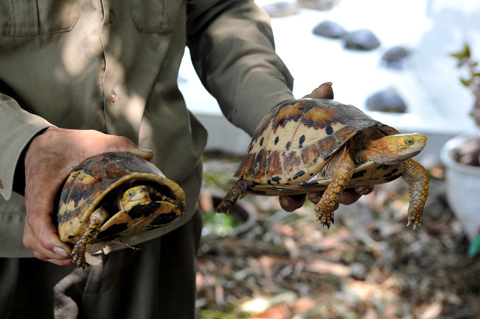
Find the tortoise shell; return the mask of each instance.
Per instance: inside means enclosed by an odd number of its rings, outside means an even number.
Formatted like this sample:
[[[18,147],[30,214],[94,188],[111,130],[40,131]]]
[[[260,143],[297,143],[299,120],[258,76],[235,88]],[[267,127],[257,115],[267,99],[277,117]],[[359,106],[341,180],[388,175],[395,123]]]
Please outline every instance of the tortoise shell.
[[[83,233],[87,230],[91,214],[99,207],[105,207],[109,213],[109,217],[101,226],[95,237],[89,238],[85,245],[103,241],[108,241],[123,236],[141,232],[166,225],[181,217],[185,209],[185,194],[181,187],[173,181],[168,179],[160,170],[151,163],[137,156],[126,153],[105,153],[94,157],[90,158],[79,164],[69,175],[61,192],[57,217],[59,237],[62,241],[75,244]],[[154,191],[150,202],[137,205],[128,210],[123,210],[118,204],[123,192],[136,185],[145,185]]]
[[[263,119],[259,125],[238,170],[234,176],[255,183],[248,188],[248,192],[262,195],[284,195],[303,194],[311,189],[320,190],[326,189],[331,178],[321,170],[333,160],[340,149],[349,142],[353,152],[361,148],[366,138],[377,139],[387,135],[399,134],[397,130],[372,118],[354,106],[340,103],[329,99],[302,99],[282,103],[273,108]],[[347,187],[372,185],[391,181],[401,176],[404,168],[400,165],[383,165],[370,162],[355,167],[354,174]]]

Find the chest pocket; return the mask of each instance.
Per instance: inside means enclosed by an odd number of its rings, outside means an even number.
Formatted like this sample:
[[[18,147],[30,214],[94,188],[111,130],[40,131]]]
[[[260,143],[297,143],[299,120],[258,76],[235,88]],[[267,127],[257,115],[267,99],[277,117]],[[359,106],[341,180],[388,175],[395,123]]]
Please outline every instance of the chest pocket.
[[[79,11],[78,0],[0,0],[0,35],[13,36],[31,36],[70,31],[75,24],[79,16]]]
[[[179,15],[183,0],[131,0],[131,16],[138,32],[155,33],[167,33],[172,32]]]

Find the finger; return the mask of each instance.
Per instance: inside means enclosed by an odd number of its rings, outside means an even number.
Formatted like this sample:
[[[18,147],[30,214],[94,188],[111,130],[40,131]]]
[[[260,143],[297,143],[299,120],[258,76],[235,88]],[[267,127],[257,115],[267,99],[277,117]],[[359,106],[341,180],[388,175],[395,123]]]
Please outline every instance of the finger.
[[[27,222],[25,228],[23,240],[24,246],[33,251],[35,256],[40,259],[45,260],[56,260],[60,261],[71,260],[71,254],[70,247],[58,239],[57,243],[51,250],[45,247],[49,245],[44,240],[42,241],[37,239],[30,226]],[[46,237],[48,241],[48,236],[46,236]]]
[[[71,258],[62,260],[56,259],[52,259],[38,253],[34,252],[34,256],[38,259],[49,262],[55,264],[59,266],[64,266],[73,264],[73,259]]]
[[[305,195],[296,195],[292,196],[281,196],[279,199],[281,207],[286,211],[291,212],[303,206],[303,205],[305,201]]]
[[[323,194],[324,193],[309,193],[308,195],[308,199],[312,202],[316,204],[319,202]]]
[[[139,156],[148,161],[152,160],[154,156],[154,152],[151,150],[146,148],[138,147],[137,148],[131,149],[126,152],[128,153]]]
[[[363,195],[367,195],[373,192],[374,188],[373,186],[358,186],[360,187],[355,187],[354,190],[357,194]]]
[[[84,149],[89,153],[81,155],[82,159],[83,159],[95,156],[105,152],[125,152],[133,154],[143,158],[146,160],[151,160],[154,155],[152,149],[143,148],[138,146],[126,137],[119,136],[106,134],[93,130],[80,131],[80,134],[84,135],[84,139],[89,145]]]
[[[24,244],[27,248],[51,258],[69,257],[70,248],[67,244],[62,242],[58,237],[56,228],[52,220],[52,215],[57,191],[64,179],[58,175],[58,171],[52,170],[49,164],[42,167],[44,171],[40,172],[34,163],[28,170],[29,177],[26,181],[25,202],[27,214],[26,219],[24,235]],[[48,172],[50,174],[42,174]]]
[[[306,98],[316,98],[333,99],[334,97],[334,93],[332,88],[332,84],[331,82],[322,83],[319,87],[314,90],[309,94],[304,97]]]
[[[358,200],[361,196],[361,195],[352,190],[348,189],[350,190],[344,190],[338,201],[340,203],[345,205],[349,205],[352,204]]]

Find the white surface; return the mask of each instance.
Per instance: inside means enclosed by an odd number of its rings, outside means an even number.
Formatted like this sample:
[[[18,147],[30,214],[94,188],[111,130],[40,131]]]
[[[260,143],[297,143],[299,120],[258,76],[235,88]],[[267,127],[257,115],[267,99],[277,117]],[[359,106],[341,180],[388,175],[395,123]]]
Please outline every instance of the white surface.
[[[333,10],[325,12],[303,9],[296,15],[284,18],[272,18],[277,51],[289,68],[295,79],[294,95],[301,97],[323,82],[333,81],[336,100],[363,108],[368,96],[389,87],[395,89],[405,99],[409,114],[368,113],[373,117],[402,131],[413,131],[442,136],[453,136],[473,127],[473,122],[467,115],[472,103],[471,94],[459,83],[455,60],[448,55],[462,48],[465,41],[472,43],[473,54],[480,58],[479,36],[480,32],[480,1],[470,0],[444,0],[440,1],[414,0],[343,0]],[[233,135],[242,141],[238,143],[224,137],[223,132],[233,126],[221,119],[217,124],[211,120],[222,115],[216,102],[203,88],[190,63],[187,50],[180,72],[180,86],[189,107],[201,119],[207,115],[209,122],[210,142],[220,146],[224,143],[227,150],[241,143],[243,153],[246,135],[234,130]],[[316,25],[327,19],[339,23],[349,31],[366,27],[376,34],[382,45],[378,50],[364,52],[344,50],[342,40],[325,39],[315,35],[311,32]],[[389,48],[398,45],[406,46],[413,52],[406,68],[402,71],[387,69],[380,65],[381,56]],[[261,5],[273,1],[256,1]]]
[[[447,166],[446,175],[446,192],[448,201],[452,209],[457,217],[464,226],[469,239],[473,241],[480,232],[480,206],[479,202],[480,186],[480,168],[478,167],[464,165],[453,160],[453,156],[454,148],[460,143],[468,137],[466,136],[458,136],[448,142],[442,150],[441,154],[442,162]]]

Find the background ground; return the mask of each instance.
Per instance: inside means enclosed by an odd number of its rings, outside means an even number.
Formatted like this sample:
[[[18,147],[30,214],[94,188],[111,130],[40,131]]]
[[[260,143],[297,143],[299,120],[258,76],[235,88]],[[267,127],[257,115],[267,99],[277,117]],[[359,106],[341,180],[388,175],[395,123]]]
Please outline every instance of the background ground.
[[[436,318],[469,319],[480,318],[480,257],[467,258],[468,243],[461,224],[457,221],[446,203],[443,187],[443,171],[441,167],[431,167],[431,190],[421,227],[414,230],[405,227],[408,196],[406,185],[400,180],[376,187],[374,192],[353,205],[341,207],[335,214],[335,223],[329,230],[316,222],[313,204],[309,203],[294,213],[283,212],[278,203],[278,198],[268,197],[248,196],[240,202],[240,212],[249,211],[250,219],[245,223],[239,222],[228,216],[212,213],[217,197],[230,187],[235,179],[231,178],[239,163],[239,157],[208,153],[205,157],[205,179],[201,202],[204,213],[205,228],[199,255],[197,279],[199,318],[296,318],[361,318],[366,319],[385,318],[426,319]]]

